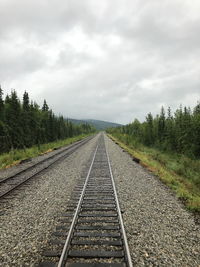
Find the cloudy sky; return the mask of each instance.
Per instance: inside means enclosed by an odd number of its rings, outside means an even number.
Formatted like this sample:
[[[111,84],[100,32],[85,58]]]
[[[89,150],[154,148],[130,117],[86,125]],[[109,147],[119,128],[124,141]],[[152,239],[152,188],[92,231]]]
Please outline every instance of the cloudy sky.
[[[36,100],[41,105],[45,97],[49,105],[56,113],[60,113],[67,117],[78,118],[91,118],[123,123],[131,122],[135,118],[143,120],[148,112],[159,113],[162,105],[176,108],[181,104],[193,107],[200,99],[200,0],[72,0],[0,0],[0,82],[5,94],[10,92],[11,87],[16,89],[20,97],[26,89],[32,99]]]

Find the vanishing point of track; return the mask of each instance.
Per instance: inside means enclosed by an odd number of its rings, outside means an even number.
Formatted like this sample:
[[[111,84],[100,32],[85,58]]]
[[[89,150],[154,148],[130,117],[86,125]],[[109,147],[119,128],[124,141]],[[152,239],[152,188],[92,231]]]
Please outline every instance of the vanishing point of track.
[[[63,159],[68,156],[70,155],[80,147],[85,144],[90,140],[91,140],[91,137],[89,137],[70,145],[54,154],[53,155],[42,160],[10,176],[0,180],[0,198],[1,198],[7,195],[15,189],[17,188],[26,182],[30,179],[42,172],[42,171],[46,169],[56,162]]]
[[[54,251],[44,252],[44,256],[49,257],[54,257],[55,261],[42,262],[39,266],[76,267],[126,267],[132,267],[132,264],[125,232],[118,200],[114,181],[109,158],[105,144],[104,137],[102,134],[98,140],[98,144],[96,148],[86,177],[81,178],[75,189],[72,193],[70,204],[67,206],[65,214],[60,226],[57,226],[57,231],[53,234],[57,239],[51,240]]]

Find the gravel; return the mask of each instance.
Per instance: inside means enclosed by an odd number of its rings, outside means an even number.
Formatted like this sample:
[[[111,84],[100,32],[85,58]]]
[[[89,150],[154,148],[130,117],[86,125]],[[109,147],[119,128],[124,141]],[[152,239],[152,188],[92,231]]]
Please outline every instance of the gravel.
[[[123,212],[123,217],[132,259],[134,266],[179,266],[183,267],[190,266],[195,267],[200,266],[200,227],[196,225],[192,214],[186,211],[181,203],[169,189],[155,176],[138,164],[134,162],[128,154],[123,152],[121,148],[112,141],[106,137],[106,143],[110,157],[114,177],[116,184],[120,205]]]
[[[37,157],[33,158],[29,158],[25,160],[21,161],[21,163],[10,167],[9,168],[5,168],[0,170],[0,181],[10,176],[15,175],[19,172],[25,170],[29,167],[32,167],[34,164],[39,163],[46,159],[50,158],[50,157],[58,154],[58,158],[59,157],[59,153],[63,152],[67,149],[65,148],[69,148],[74,145],[72,144],[71,144],[53,150],[53,151],[40,155]]]
[[[195,267],[200,266],[200,231],[199,226],[195,225],[193,215],[187,212],[171,191],[156,177],[138,164],[132,161],[131,157],[112,141],[106,137],[106,143],[110,157],[121,208],[123,212],[123,217],[131,254],[134,266],[190,266]],[[0,202],[0,266],[37,266],[42,258],[42,251],[48,247],[48,243],[59,222],[58,218],[65,210],[70,199],[70,195],[82,173],[88,165],[88,161],[96,145],[97,137],[87,144],[80,148],[66,159],[56,164],[21,187],[5,200]]]
[[[82,171],[88,163],[88,161],[96,145],[97,137],[96,137],[88,143],[84,145],[71,155],[62,161],[54,165],[21,187],[10,195],[0,203],[0,227],[1,231],[0,238],[0,266],[37,266],[42,257],[41,255],[43,250],[47,245],[52,233],[58,223],[58,218],[61,213],[65,211],[65,207],[69,200],[70,195],[76,184],[76,182],[81,176]],[[41,157],[34,159],[34,161],[40,160]],[[7,170],[8,174],[12,172],[11,170]]]

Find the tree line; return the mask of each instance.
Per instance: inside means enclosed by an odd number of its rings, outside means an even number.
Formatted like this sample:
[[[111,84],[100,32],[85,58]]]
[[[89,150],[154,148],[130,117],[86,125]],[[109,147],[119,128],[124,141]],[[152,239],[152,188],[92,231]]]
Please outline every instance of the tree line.
[[[74,125],[71,121],[63,119],[63,116],[56,116],[50,108],[45,99],[42,107],[40,108],[38,104],[29,99],[29,95],[25,90],[22,101],[18,98],[16,90],[12,90],[10,94],[3,98],[3,91],[0,86],[0,153],[7,152],[13,149],[25,148],[50,142],[61,139],[63,139],[84,133],[89,133],[95,130],[90,124]]]
[[[198,103],[193,110],[189,107],[184,107],[180,106],[173,115],[170,106],[166,112],[163,106],[161,109],[161,112],[155,116],[152,115],[152,113],[148,113],[146,117],[144,122],[141,123],[137,118],[131,123],[125,126],[119,127],[114,129],[109,129],[109,133],[116,133],[123,134],[135,141],[134,144],[141,143],[147,146],[154,147],[162,150],[184,154],[191,157],[200,158],[200,103]]]

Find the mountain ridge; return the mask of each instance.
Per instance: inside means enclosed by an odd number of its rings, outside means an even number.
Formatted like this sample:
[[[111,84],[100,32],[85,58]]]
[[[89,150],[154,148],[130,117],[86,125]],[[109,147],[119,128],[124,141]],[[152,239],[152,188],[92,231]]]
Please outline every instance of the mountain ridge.
[[[87,123],[93,126],[98,130],[103,130],[108,129],[106,128],[117,127],[122,126],[122,124],[100,120],[90,119],[75,119],[69,118],[67,119],[75,124],[78,124]]]

